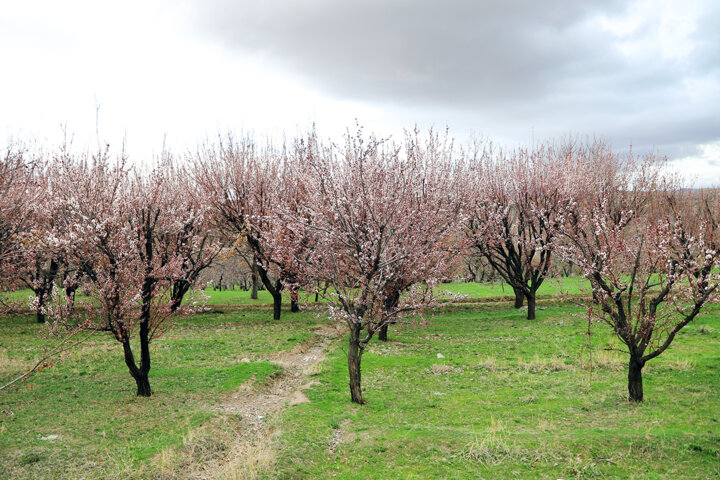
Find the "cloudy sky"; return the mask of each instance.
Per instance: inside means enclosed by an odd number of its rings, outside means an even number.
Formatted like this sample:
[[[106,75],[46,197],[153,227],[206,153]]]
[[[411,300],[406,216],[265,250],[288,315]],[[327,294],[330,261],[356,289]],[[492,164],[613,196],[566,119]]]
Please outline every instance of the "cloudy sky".
[[[620,149],[632,144],[636,152],[655,148],[705,184],[720,181],[720,1],[646,1],[392,0],[336,1],[326,0],[213,0],[100,2],[90,1],[26,0],[0,3],[0,144],[10,137],[56,143],[66,131],[78,145],[119,144],[124,137],[133,157],[150,157],[166,146],[181,150],[225,130],[252,131],[259,135],[294,135],[315,123],[321,136],[337,136],[357,121],[382,135],[399,135],[403,128],[447,127],[461,143],[476,134],[510,146],[569,135],[604,136]]]

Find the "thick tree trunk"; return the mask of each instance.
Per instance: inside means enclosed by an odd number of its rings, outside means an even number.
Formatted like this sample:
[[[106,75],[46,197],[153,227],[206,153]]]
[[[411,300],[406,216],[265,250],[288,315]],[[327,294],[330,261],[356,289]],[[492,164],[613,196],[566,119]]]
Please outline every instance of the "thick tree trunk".
[[[349,384],[352,402],[360,404],[364,403],[362,396],[361,381],[361,358],[363,351],[359,338],[360,336],[360,325],[352,325],[351,330],[348,353]]]
[[[642,371],[644,365],[643,361],[634,357],[631,357],[629,366],[628,381],[629,401],[636,402],[642,402],[644,398],[643,394]]]
[[[380,329],[378,333],[378,339],[385,342],[388,341],[388,326],[389,325],[385,324]]]
[[[526,295],[528,311],[527,316],[527,320],[534,320],[536,317],[536,295],[534,291]]]
[[[137,386],[137,396],[143,396],[148,397],[152,395],[151,388],[149,382],[149,378],[147,374],[142,374],[135,378]]]
[[[135,379],[137,387],[137,396],[151,396],[152,393],[149,382],[149,362],[146,366],[141,364],[140,368],[136,365],[130,343],[129,337],[126,337],[122,342],[125,362],[129,369],[131,376]],[[148,363],[149,361],[149,351],[148,354]]]
[[[521,288],[512,287],[515,295],[515,302],[514,306],[517,310],[518,309],[522,307],[525,296]]]
[[[281,295],[278,293],[277,295],[273,295],[273,319],[278,321],[281,317],[281,313],[282,301]]]

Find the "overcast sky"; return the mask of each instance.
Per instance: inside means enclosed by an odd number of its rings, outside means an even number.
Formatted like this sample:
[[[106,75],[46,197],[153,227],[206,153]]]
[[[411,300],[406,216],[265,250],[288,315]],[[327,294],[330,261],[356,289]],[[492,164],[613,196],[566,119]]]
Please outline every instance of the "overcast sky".
[[[74,136],[75,145],[120,144],[125,137],[132,157],[150,157],[166,145],[179,151],[226,130],[293,136],[315,123],[321,136],[337,136],[357,121],[382,135],[399,135],[403,128],[447,127],[461,143],[476,134],[510,146],[569,135],[604,136],[620,149],[632,143],[636,152],[655,148],[706,184],[720,181],[720,1],[575,1],[367,0],[360,2],[337,0],[212,0],[99,2],[91,1],[24,0],[0,3],[0,141],[11,137],[53,143],[62,137],[63,129]]]

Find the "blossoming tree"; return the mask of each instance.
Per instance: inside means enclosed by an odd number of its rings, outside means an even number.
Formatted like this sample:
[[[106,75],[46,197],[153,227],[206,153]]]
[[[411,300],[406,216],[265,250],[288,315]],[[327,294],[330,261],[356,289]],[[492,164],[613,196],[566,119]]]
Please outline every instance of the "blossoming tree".
[[[473,194],[470,203],[466,232],[477,255],[484,258],[493,269],[512,287],[516,297],[515,307],[520,308],[525,298],[527,302],[527,319],[534,319],[536,311],[536,293],[551,271],[555,237],[562,223],[562,212],[568,200],[565,187],[565,178],[568,173],[568,158],[553,148],[544,145],[531,150],[521,149],[509,154],[495,153],[490,149],[483,151],[474,163],[473,176]]]
[[[460,218],[462,190],[455,185],[463,175],[453,175],[459,164],[453,163],[451,145],[431,133],[423,142],[416,132],[408,135],[403,148],[386,144],[373,137],[365,138],[360,130],[356,136],[348,135],[344,146],[322,145],[313,134],[303,145],[304,155],[297,164],[299,180],[307,187],[308,197],[301,215],[286,212],[286,221],[293,221],[298,228],[308,229],[314,236],[313,253],[309,261],[302,263],[303,286],[328,285],[323,292],[328,302],[331,317],[344,322],[349,329],[348,363],[351,400],[360,404],[364,403],[361,386],[361,358],[366,347],[376,332],[406,315],[419,313],[436,301],[435,287],[444,277],[455,244],[452,240]]]
[[[677,179],[662,172],[662,158],[654,154],[638,157],[632,154],[621,157],[608,152],[590,148],[575,154],[580,168],[574,182],[576,200],[566,219],[559,251],[563,257],[574,262],[582,269],[592,288],[592,301],[586,306],[590,319],[608,325],[624,345],[629,356],[628,385],[629,401],[639,402],[644,400],[642,370],[646,363],[666,351],[682,329],[696,318],[707,304],[719,301],[718,288],[720,284],[720,230],[719,205],[716,193],[679,189]]]
[[[38,190],[34,184],[34,172],[37,167],[37,159],[29,158],[29,152],[25,149],[11,144],[0,157],[0,284],[17,278],[17,271],[22,259],[21,236],[28,231],[32,224],[31,217],[35,206]]]
[[[64,210],[67,220],[66,246],[84,266],[84,289],[90,299],[82,303],[82,308],[67,309],[64,303],[56,301],[48,309],[54,333],[61,334],[80,328],[108,332],[122,345],[126,364],[137,385],[137,396],[148,396],[152,394],[148,375],[151,367],[150,342],[164,332],[170,318],[178,312],[195,310],[194,304],[183,306],[182,302],[201,270],[208,266],[216,251],[207,241],[206,208],[193,200],[176,168],[167,159],[159,164],[147,175],[127,168],[124,158],[114,163],[105,150],[90,158],[77,159],[66,155],[60,170],[60,180],[66,187],[56,191],[54,197],[58,210]],[[136,340],[140,345],[140,361],[136,361],[133,345]]]

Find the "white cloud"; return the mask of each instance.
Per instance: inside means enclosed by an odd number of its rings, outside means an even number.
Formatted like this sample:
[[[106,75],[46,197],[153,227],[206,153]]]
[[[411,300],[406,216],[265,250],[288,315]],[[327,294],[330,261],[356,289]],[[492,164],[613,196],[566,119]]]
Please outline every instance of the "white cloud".
[[[227,2],[131,0],[124,2],[29,0],[0,3],[0,58],[4,59],[3,87],[0,91],[0,137],[17,134],[58,141],[64,123],[80,145],[95,146],[95,112],[99,103],[99,139],[118,145],[126,134],[131,154],[146,156],[158,151],[165,137],[168,145],[180,149],[228,129],[292,135],[315,122],[321,135],[337,135],[358,121],[382,135],[399,135],[404,127],[446,127],[461,140],[475,132],[512,144],[571,134],[605,136],[621,148],[632,142],[638,149],[655,148],[673,158],[689,159],[698,146],[720,143],[720,43],[717,31],[718,10],[712,2],[691,1],[587,2],[524,2],[517,0],[490,2],[451,0],[442,3],[383,0],[354,4],[321,0],[300,3],[293,0]]]
[[[720,141],[711,143],[699,145],[697,153],[686,157],[675,160],[670,164],[674,168],[693,184],[699,187],[720,187]]]

